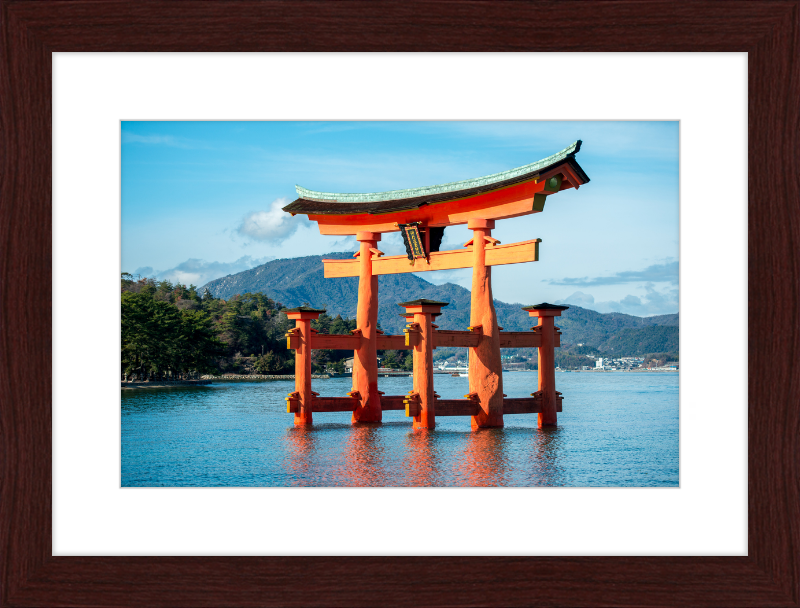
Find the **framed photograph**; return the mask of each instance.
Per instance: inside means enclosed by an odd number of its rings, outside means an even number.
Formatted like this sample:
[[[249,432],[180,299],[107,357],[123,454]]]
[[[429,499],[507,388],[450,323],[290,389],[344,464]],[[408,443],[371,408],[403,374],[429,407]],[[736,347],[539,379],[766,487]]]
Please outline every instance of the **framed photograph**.
[[[121,487],[679,487],[679,121],[174,121],[126,120],[121,122],[122,346]]]
[[[2,237],[4,391],[0,415],[4,469],[0,500],[0,544],[3,548],[2,606],[108,605],[530,605],[797,605],[800,579],[794,557],[798,550],[797,438],[798,416],[792,349],[795,339],[795,220],[798,75],[798,2],[674,5],[573,3],[569,30],[529,27],[564,18],[563,6],[486,3],[356,4],[241,4],[233,15],[227,3],[126,5],[67,2],[2,2],[3,40],[2,120],[3,128]],[[119,480],[119,437],[106,432],[119,426],[119,415],[91,389],[112,369],[117,391],[117,358],[83,348],[104,340],[89,322],[92,313],[113,320],[118,312],[90,311],[93,292],[100,307],[105,278],[74,303],[62,300],[64,281],[88,281],[74,260],[92,260],[92,272],[118,282],[119,259],[104,253],[119,237],[106,234],[119,218],[118,200],[107,197],[120,178],[117,158],[94,166],[98,185],[86,183],[87,205],[76,214],[53,202],[53,192],[84,174],[98,140],[87,133],[84,148],[74,136],[95,121],[115,137],[103,142],[119,149],[119,120],[170,118],[199,120],[224,117],[198,114],[177,97],[168,113],[137,98],[135,70],[162,87],[168,105],[170,84],[195,69],[199,80],[219,75],[216,88],[224,92],[228,57],[157,57],[174,71],[166,76],[134,55],[101,56],[109,52],[240,52],[247,71],[263,67],[261,54],[276,51],[469,51],[469,73],[453,58],[454,76],[439,72],[440,81],[454,86],[503,63],[529,68],[526,53],[556,53],[564,50],[600,53],[693,52],[699,66],[705,53],[747,53],[747,86],[716,107],[748,108],[747,167],[728,172],[713,163],[715,145],[724,150],[728,139],[703,140],[702,121],[674,115],[648,118],[680,120],[694,144],[690,154],[681,140],[681,162],[704,167],[704,183],[714,184],[723,198],[746,182],[749,196],[747,234],[734,233],[729,252],[715,241],[702,282],[712,285],[748,256],[749,310],[741,309],[741,293],[732,288],[728,307],[738,311],[726,345],[747,343],[747,397],[741,376],[697,384],[696,428],[685,428],[685,388],[681,386],[681,447],[702,444],[702,424],[718,424],[743,438],[743,417],[718,415],[735,395],[747,400],[747,460],[721,462],[709,449],[728,455],[726,442],[704,446],[704,477],[648,497],[633,489],[615,497],[631,505],[686,496],[703,484],[747,494],[746,554],[730,544],[704,553],[702,527],[679,539],[683,547],[659,545],[660,529],[670,529],[669,513],[628,511],[623,524],[605,530],[590,505],[605,502],[604,496],[568,497],[560,490],[535,490],[538,509],[519,522],[501,515],[530,511],[530,498],[486,489],[475,501],[456,490],[351,490],[348,496],[321,490],[247,491],[139,490],[109,486],[108,480]],[[331,87],[309,81],[344,55],[278,56],[268,73],[276,96],[294,97],[295,117],[307,119],[311,94],[330,95]],[[623,65],[630,107],[638,103],[636,89],[653,92],[658,74],[674,88],[684,85],[697,92],[725,86],[727,71],[669,73],[655,53],[645,66]],[[100,111],[94,121],[66,123],[53,92],[74,100],[64,79],[84,90],[84,104],[127,96],[132,100],[111,125]],[[360,74],[382,83],[393,73],[407,89],[416,85],[395,61],[409,61],[413,75],[427,83],[430,76],[413,64],[415,56],[364,55]],[[584,74],[557,55],[535,57],[553,59],[554,79],[591,82],[603,54],[585,57]],[[681,230],[688,222],[719,235],[725,213],[687,210],[682,188]],[[118,532],[134,544],[59,548],[64,538],[112,536]],[[160,525],[180,527],[182,517],[196,533],[181,546],[159,544]],[[51,170],[53,155],[68,139],[75,159],[85,155],[80,171]],[[86,234],[79,221],[104,228],[69,245],[79,257],[63,255],[62,237],[53,238],[54,211],[58,233]],[[429,109],[415,106],[404,119],[442,118],[443,95],[428,95]],[[358,120],[388,118],[374,93],[365,89]],[[491,93],[514,94],[509,72],[497,67]],[[616,544],[614,536],[652,535],[651,550]],[[87,73],[64,69],[75,51],[97,62]],[[450,102],[451,119],[475,120],[475,106]],[[512,546],[503,542],[517,535],[527,541],[537,532],[556,544]],[[73,361],[53,367],[53,349],[71,353]],[[682,279],[682,329],[687,309],[710,304],[687,302]],[[496,532],[476,541],[473,532],[484,523]],[[602,532],[578,549],[575,544],[592,529]],[[82,446],[68,455],[62,448],[79,437]],[[232,95],[228,100],[241,111],[251,109]],[[64,389],[77,408],[63,409]],[[730,510],[723,504],[715,516],[726,521]],[[112,62],[128,82],[114,80]],[[777,321],[759,325],[759,312]],[[707,510],[697,512],[697,521],[710,521]],[[498,51],[518,51],[515,55],[482,55]],[[628,110],[626,119],[647,117]],[[276,110],[269,119],[287,119]]]

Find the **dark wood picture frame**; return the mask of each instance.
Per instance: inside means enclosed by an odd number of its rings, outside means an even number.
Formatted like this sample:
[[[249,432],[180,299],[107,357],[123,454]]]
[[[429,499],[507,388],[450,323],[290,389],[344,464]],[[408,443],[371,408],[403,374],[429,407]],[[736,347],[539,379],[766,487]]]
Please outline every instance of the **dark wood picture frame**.
[[[616,606],[797,606],[800,601],[800,366],[796,365],[800,347],[800,164],[800,0],[702,1],[384,2],[164,1],[0,0],[2,51],[0,67],[0,130],[2,134],[0,199],[0,606],[216,606],[523,605]],[[52,399],[51,254],[51,53],[69,51],[464,51],[749,52],[749,307],[772,322],[749,326],[749,462],[748,551],[747,557],[345,557],[53,557],[51,549],[51,407]]]

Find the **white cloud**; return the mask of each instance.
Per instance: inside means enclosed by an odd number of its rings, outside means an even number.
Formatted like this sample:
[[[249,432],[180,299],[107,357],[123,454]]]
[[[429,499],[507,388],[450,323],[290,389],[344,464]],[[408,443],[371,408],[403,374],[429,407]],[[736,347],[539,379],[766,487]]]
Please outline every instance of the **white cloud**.
[[[378,249],[384,252],[388,256],[403,255],[407,254],[403,240],[400,232],[393,232],[389,233],[385,233],[381,235],[382,239],[378,244]]]
[[[578,291],[562,300],[557,300],[555,304],[571,304],[585,308],[594,309],[595,298],[590,294]]]
[[[214,279],[251,269],[276,258],[273,257],[253,258],[252,256],[244,256],[233,262],[207,262],[203,260],[191,258],[173,268],[162,271],[156,271],[151,267],[140,267],[132,274],[159,280],[167,280],[173,283],[188,285],[193,284],[199,287]]]
[[[279,198],[271,203],[267,211],[254,211],[245,216],[235,231],[242,236],[257,241],[268,242],[272,244],[280,244],[296,232],[298,227],[310,224],[306,216],[301,215],[293,216],[281,209],[291,202],[286,198]]]

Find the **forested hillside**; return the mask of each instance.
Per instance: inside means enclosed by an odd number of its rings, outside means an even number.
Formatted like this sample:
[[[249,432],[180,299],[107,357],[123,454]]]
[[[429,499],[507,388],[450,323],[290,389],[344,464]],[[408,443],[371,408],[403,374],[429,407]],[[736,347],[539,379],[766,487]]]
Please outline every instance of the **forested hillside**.
[[[250,371],[263,374],[294,373],[293,351],[286,349],[285,332],[295,325],[280,311],[284,305],[261,293],[247,293],[224,300],[215,297],[207,290],[201,297],[194,285],[187,287],[150,279],[133,280],[131,275],[123,273],[121,284],[121,372],[123,376],[142,378],[184,378],[206,373],[245,373]],[[336,316],[322,315],[311,326],[323,333],[347,334],[355,327],[355,321]],[[341,360],[353,354],[344,351],[313,351],[312,362],[316,371],[323,371],[330,366],[343,370]]]
[[[624,328],[601,344],[598,350],[613,355],[625,356],[632,355],[642,355],[659,352],[678,352],[679,342],[679,331],[677,326],[651,326],[643,328]]]

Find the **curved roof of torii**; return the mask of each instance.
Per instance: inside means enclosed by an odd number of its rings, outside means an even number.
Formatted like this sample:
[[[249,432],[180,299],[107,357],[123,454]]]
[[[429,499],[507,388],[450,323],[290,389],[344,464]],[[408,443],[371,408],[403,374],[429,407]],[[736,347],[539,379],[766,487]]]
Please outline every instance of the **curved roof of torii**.
[[[426,187],[370,193],[336,193],[312,191],[297,185],[296,190],[300,197],[282,209],[293,214],[328,215],[383,214],[415,209],[429,204],[445,202],[473,196],[532,180],[561,166],[567,165],[569,169],[559,189],[577,187],[591,181],[574,158],[582,145],[579,140],[566,148],[548,157],[521,167],[482,177]]]

